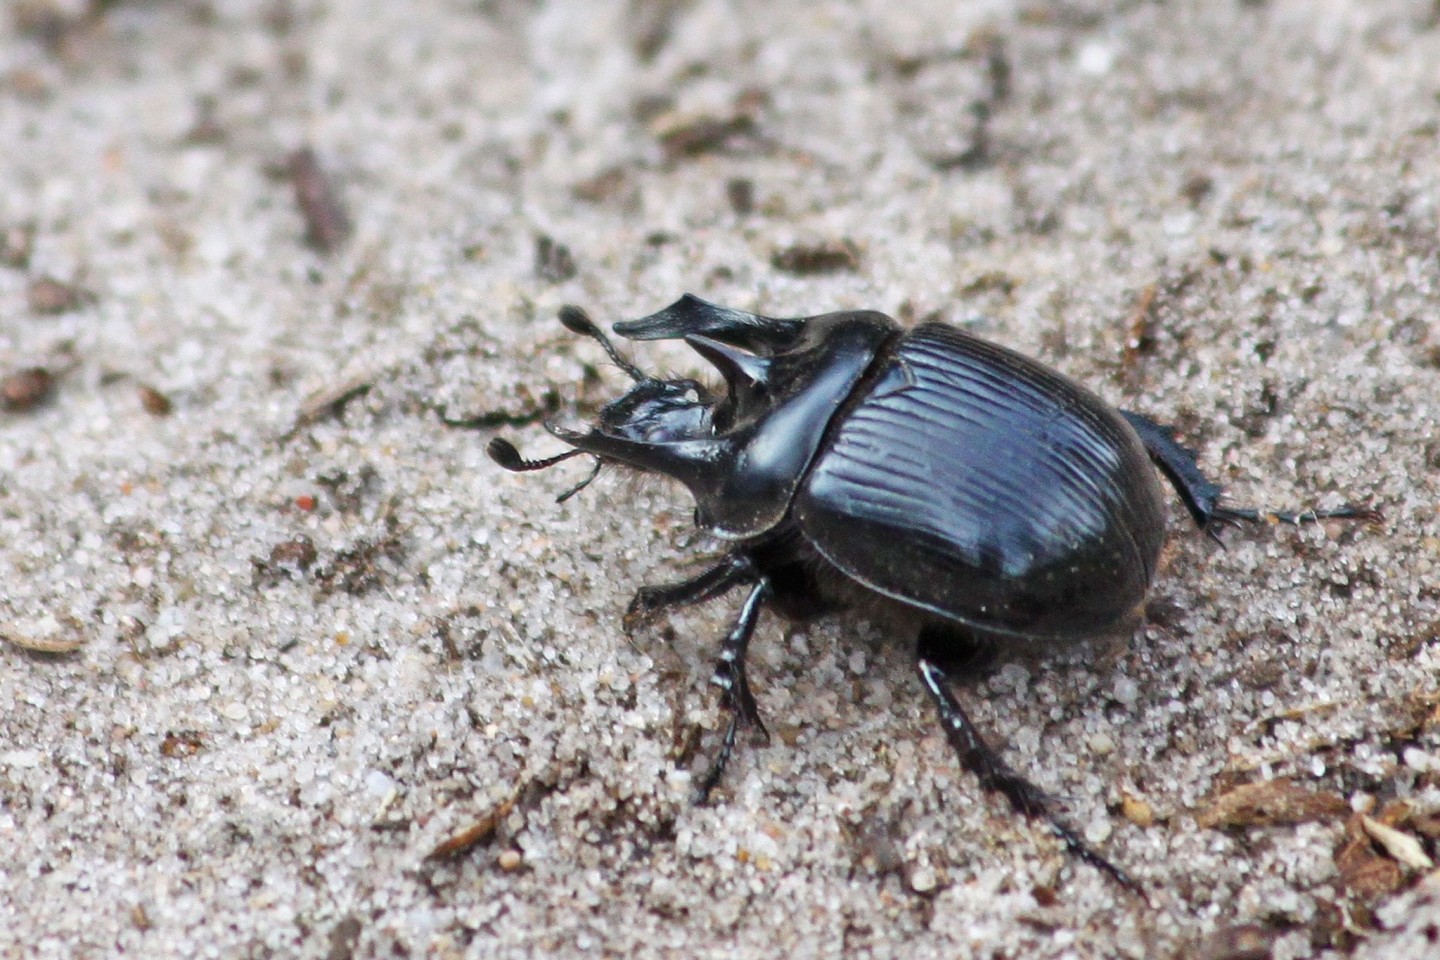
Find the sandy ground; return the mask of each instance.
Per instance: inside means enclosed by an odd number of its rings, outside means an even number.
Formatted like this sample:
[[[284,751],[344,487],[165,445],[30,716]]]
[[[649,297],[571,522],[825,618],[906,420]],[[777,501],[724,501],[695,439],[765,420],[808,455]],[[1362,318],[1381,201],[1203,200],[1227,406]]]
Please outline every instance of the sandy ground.
[[[0,11],[0,434],[0,849],[0,954],[8,956],[1210,957],[1439,956],[1440,715],[1439,328],[1440,10],[1432,0],[837,2],[366,0],[8,0]],[[652,312],[683,292],[778,315],[861,307],[961,324],[1050,362],[1116,401],[1175,424],[1237,501],[1276,506],[1370,501],[1384,523],[1233,532],[1221,551],[1173,512],[1169,563],[1135,636],[1007,665],[961,692],[1012,762],[1057,794],[1085,835],[1144,884],[1148,905],[1073,858],[961,773],[913,676],[903,641],[853,616],[798,629],[763,619],[751,671],[773,743],[744,749],[710,807],[686,799],[717,738],[709,664],[738,596],[625,635],[619,616],[639,583],[667,579],[716,544],[695,533],[680,490],[607,476],[563,506],[553,498],[585,474],[579,461],[528,477],[502,473],[482,453],[497,430],[534,457],[560,450],[538,421],[591,414],[624,377],[553,321],[557,305],[580,302],[606,321]],[[290,155],[308,145],[346,212],[296,205]],[[692,371],[697,360],[669,344],[636,350],[643,364]],[[447,429],[440,413],[482,418],[481,430]]]

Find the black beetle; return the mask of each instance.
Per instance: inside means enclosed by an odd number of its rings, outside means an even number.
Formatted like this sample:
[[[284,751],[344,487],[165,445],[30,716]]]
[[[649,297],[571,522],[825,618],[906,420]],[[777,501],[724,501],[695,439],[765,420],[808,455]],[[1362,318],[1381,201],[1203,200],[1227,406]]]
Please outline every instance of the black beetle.
[[[622,356],[581,309],[566,306],[559,315],[566,328],[595,339],[635,383],[625,395],[605,406],[588,433],[545,425],[572,449],[544,460],[527,460],[505,439],[492,439],[487,453],[508,471],[537,470],[585,453],[596,457],[595,470],[561,499],[582,489],[607,462],[683,481],[696,499],[696,525],[730,544],[721,561],[688,580],[639,589],[627,612],[627,625],[667,608],[707,601],[744,584],[750,591],[722,645],[714,677],[730,719],[715,760],[697,790],[702,801],[720,779],[742,723],[764,734],[745,671],[745,652],[763,605],[790,619],[806,619],[869,599],[889,601],[918,619],[917,669],[962,764],[1024,815],[1044,818],[1070,851],[1134,890],[1135,884],[1058,817],[1053,800],[1006,764],[979,734],[948,687],[946,668],[1023,642],[1081,640],[1133,622],[1155,575],[1166,531],[1163,497],[1152,463],[1169,479],[1198,527],[1214,537],[1220,524],[1376,517],[1357,507],[1299,513],[1268,513],[1219,505],[1220,487],[1203,477],[1193,452],[1177,443],[1172,430],[1138,414],[1113,408],[1086,388],[1029,358],[941,323],[905,330],[878,311],[837,312],[809,318],[772,318],[724,308],[688,295],[655,315],[614,324],[615,333],[636,340],[681,338],[723,375],[726,390],[717,395],[695,380],[651,378]]]

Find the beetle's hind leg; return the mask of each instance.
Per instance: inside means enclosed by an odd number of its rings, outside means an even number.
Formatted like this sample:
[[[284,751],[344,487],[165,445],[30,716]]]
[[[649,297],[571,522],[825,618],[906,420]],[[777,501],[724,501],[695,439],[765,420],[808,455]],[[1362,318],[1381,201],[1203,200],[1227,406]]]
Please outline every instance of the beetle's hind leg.
[[[1141,889],[1127,874],[1088,844],[1055,810],[1055,802],[1048,794],[1012,768],[983,738],[949,688],[947,674],[935,661],[927,657],[927,630],[922,630],[920,652],[917,668],[924,686],[934,701],[947,737],[964,767],[978,777],[983,788],[1002,794],[1016,811],[1029,818],[1043,819],[1071,853],[1100,870],[1128,889],[1140,893]]]
[[[1122,410],[1121,414],[1136,432],[1151,458],[1174,488],[1197,526],[1218,542],[1217,528],[1228,524],[1247,523],[1284,523],[1296,525],[1328,519],[1353,519],[1371,521],[1379,519],[1379,512],[1370,509],[1348,505],[1332,510],[1308,510],[1296,512],[1271,512],[1219,505],[1222,487],[1207,479],[1198,465],[1196,452],[1178,442],[1173,429],[1140,414]]]
[[[729,718],[721,745],[714,761],[696,789],[695,798],[697,803],[704,804],[720,780],[733,752],[739,727],[743,725],[753,728],[767,741],[769,735],[759,717],[757,705],[749,685],[745,665],[745,659],[749,642],[754,633],[761,609],[771,593],[769,579],[762,578],[755,583],[723,643],[711,681],[722,689],[721,703]]]

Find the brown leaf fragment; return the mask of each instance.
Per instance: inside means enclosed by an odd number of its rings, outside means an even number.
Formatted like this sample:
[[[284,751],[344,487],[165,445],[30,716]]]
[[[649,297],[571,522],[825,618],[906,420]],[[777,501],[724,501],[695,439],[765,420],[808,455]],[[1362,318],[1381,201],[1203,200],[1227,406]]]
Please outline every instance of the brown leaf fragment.
[[[433,861],[455,858],[476,846],[487,842],[494,837],[502,820],[512,811],[516,803],[516,798],[512,797],[497,806],[468,827],[454,834],[439,844],[427,854],[425,859]]]
[[[592,203],[601,203],[617,199],[633,189],[632,179],[623,167],[611,166],[572,185],[572,192],[577,199]]]
[[[306,223],[306,242],[324,254],[339,248],[350,235],[351,223],[348,213],[330,178],[322,168],[314,150],[307,146],[294,151],[286,160],[286,169],[292,182],[296,203]]]
[[[171,759],[184,759],[194,756],[204,748],[204,736],[198,731],[188,730],[169,733],[163,740],[160,747],[161,756]]]
[[[860,264],[860,249],[849,238],[836,241],[824,241],[816,243],[798,243],[776,250],[771,257],[771,265],[778,270],[798,275],[810,275],[843,271],[852,272],[858,269]]]
[[[1348,894],[1364,903],[1374,903],[1400,888],[1403,883],[1403,871],[1396,862],[1366,851],[1335,859],[1342,885]]]
[[[735,138],[754,133],[754,119],[740,114],[724,117],[705,116],[672,121],[672,124],[658,125],[657,138],[668,159],[673,160],[697,156],[724,149]]]
[[[155,388],[145,384],[141,384],[137,388],[141,405],[146,412],[155,417],[167,417],[173,410],[173,403],[168,396]]]
[[[1425,852],[1419,841],[1412,835],[1396,829],[1372,818],[1362,814],[1360,818],[1361,824],[1370,838],[1380,845],[1392,859],[1407,867],[1416,870],[1429,870],[1434,868],[1434,861]]]
[[[1349,896],[1359,903],[1373,904],[1401,887],[1404,881],[1404,873],[1399,863],[1378,852],[1363,822],[1364,814],[1354,814],[1347,823],[1345,837],[1334,858],[1341,885]]]
[[[1151,283],[1143,288],[1137,298],[1127,322],[1122,357],[1122,369],[1128,372],[1134,368],[1144,354],[1152,353],[1155,343],[1155,311],[1157,292],[1157,284]]]
[[[67,312],[77,309],[92,299],[91,295],[77,285],[51,277],[40,277],[32,280],[27,289],[27,301],[30,311],[36,314],[53,315]]]
[[[1418,812],[1409,818],[1408,826],[1418,834],[1432,840],[1440,839],[1440,810]]]
[[[1207,936],[1200,944],[1194,955],[1197,960],[1268,960],[1271,956],[1271,948],[1276,934],[1257,924],[1242,924],[1220,929]]]
[[[1213,799],[1208,807],[1197,812],[1197,823],[1204,829],[1219,829],[1290,825],[1332,818],[1348,813],[1350,808],[1343,798],[1335,793],[1318,791],[1296,784],[1287,777],[1239,786]]]
[[[84,641],[77,639],[64,639],[56,637],[32,637],[8,632],[0,633],[0,637],[19,648],[34,653],[53,655],[60,655],[72,653],[84,646]]]
[[[47,401],[53,393],[56,378],[48,369],[41,367],[30,367],[13,372],[0,379],[0,407],[11,412],[23,412],[31,410]]]
[[[661,112],[651,123],[651,128],[668,161],[674,162],[716,152],[732,152],[747,149],[763,143],[759,127],[760,116],[769,101],[768,95],[761,90],[747,89],[737,95],[729,112],[686,114],[677,111]]]

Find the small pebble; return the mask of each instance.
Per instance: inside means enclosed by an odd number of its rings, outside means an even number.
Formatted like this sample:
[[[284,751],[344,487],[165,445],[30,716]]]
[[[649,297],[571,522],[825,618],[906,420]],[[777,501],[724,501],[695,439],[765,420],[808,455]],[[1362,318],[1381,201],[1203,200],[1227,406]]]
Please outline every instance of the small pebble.
[[[1100,817],[1090,822],[1085,829],[1085,838],[1087,842],[1097,845],[1105,842],[1111,836],[1112,828],[1108,818]]]

